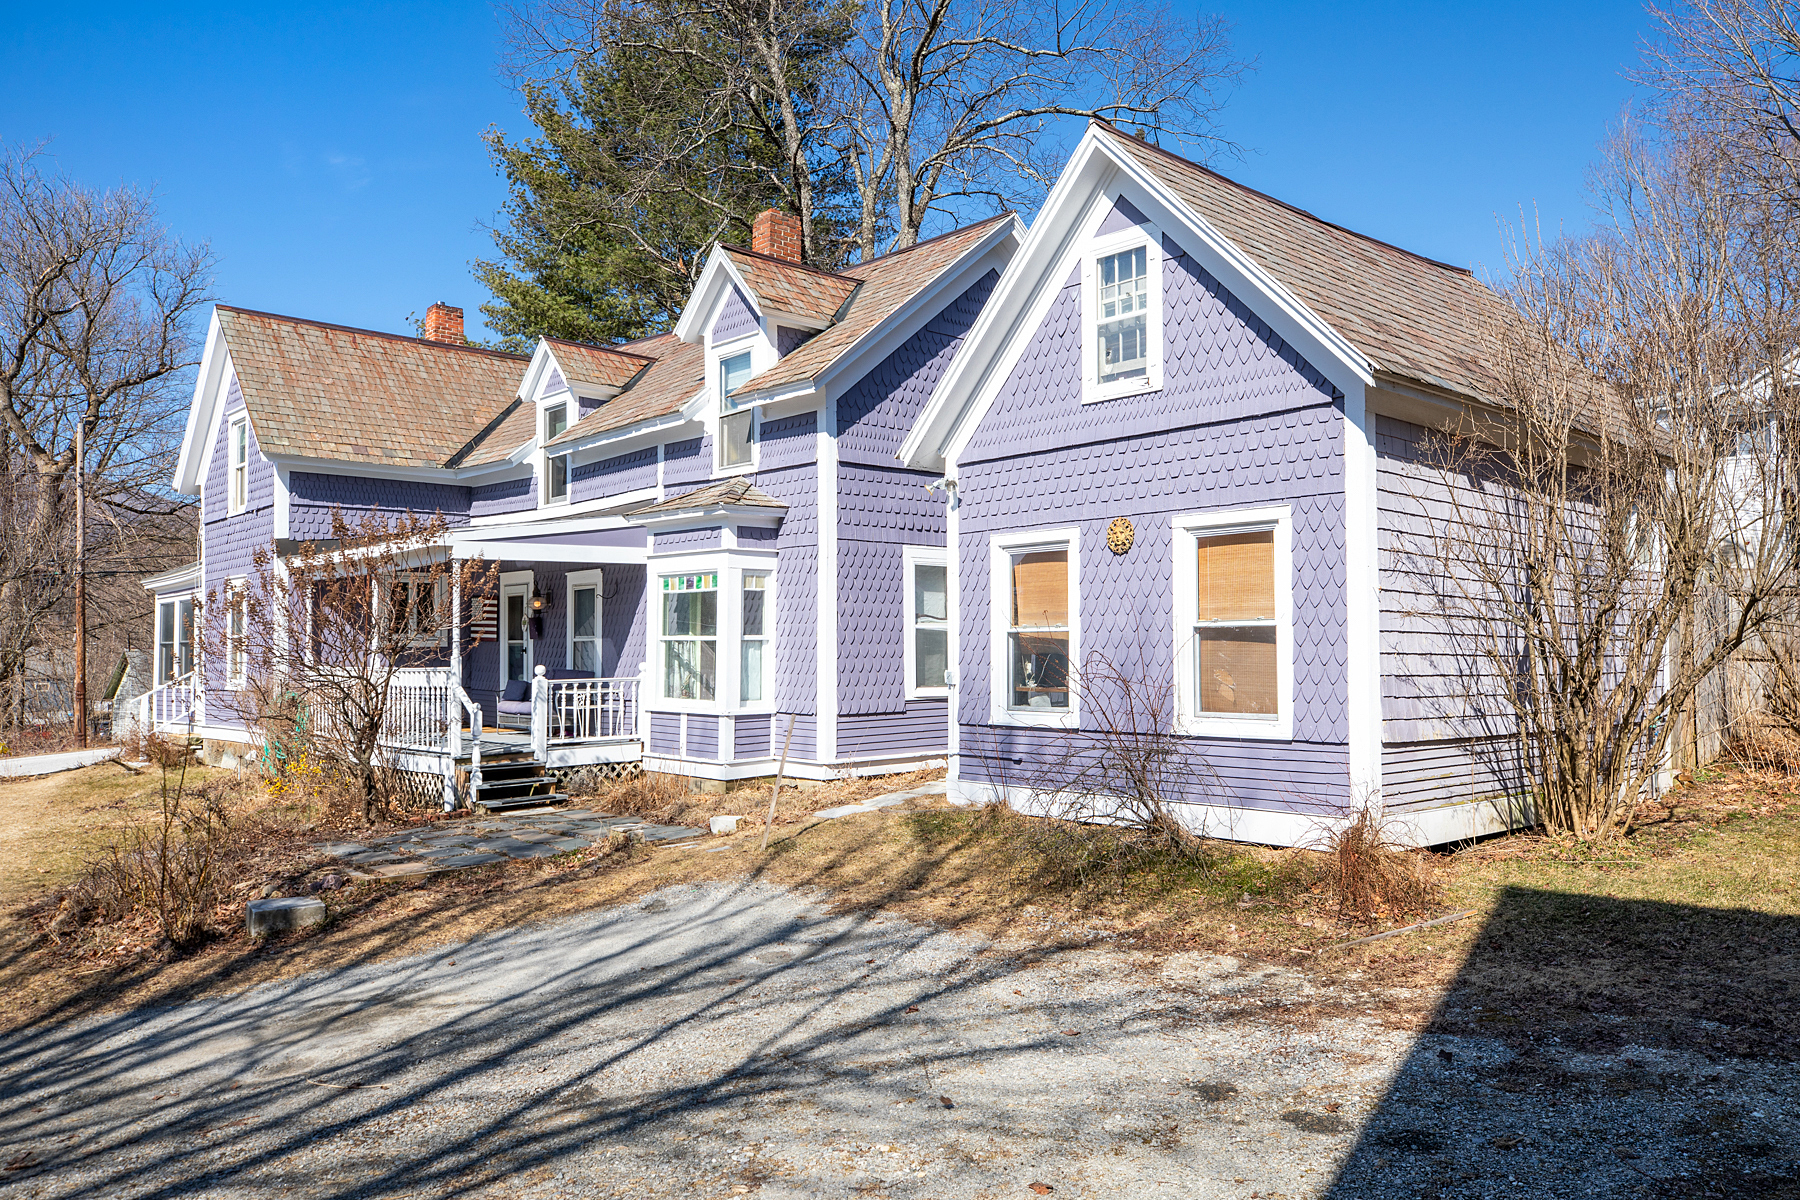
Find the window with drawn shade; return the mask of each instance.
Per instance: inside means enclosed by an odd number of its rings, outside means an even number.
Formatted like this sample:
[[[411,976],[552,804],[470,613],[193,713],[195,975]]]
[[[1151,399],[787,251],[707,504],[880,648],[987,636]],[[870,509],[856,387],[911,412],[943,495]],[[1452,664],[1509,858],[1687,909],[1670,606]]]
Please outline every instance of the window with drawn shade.
[[[712,572],[662,577],[662,632],[664,664],[664,694],[666,698],[711,701],[715,698],[717,650],[717,573]]]
[[[1011,619],[1008,634],[1010,708],[1022,709],[1068,709],[1070,701],[1069,555],[1066,549],[1019,552],[1011,555]]]
[[[1200,713],[1276,717],[1279,710],[1274,534],[1272,530],[1197,537],[1197,609],[1194,626],[1197,707]]]
[[[742,577],[741,604],[740,677],[740,704],[759,704],[765,699],[766,687],[768,623],[771,615],[768,608],[769,576],[764,573],[745,572]]]
[[[1148,373],[1147,325],[1146,314],[1149,302],[1149,281],[1147,265],[1147,247],[1140,246],[1117,254],[1102,256],[1096,264],[1098,288],[1097,324],[1098,380],[1103,383]]]

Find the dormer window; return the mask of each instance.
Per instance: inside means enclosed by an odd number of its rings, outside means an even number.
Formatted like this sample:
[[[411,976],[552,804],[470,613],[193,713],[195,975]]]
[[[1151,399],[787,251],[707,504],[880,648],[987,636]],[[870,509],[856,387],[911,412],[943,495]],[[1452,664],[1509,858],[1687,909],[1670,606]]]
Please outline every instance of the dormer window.
[[[719,365],[720,431],[719,466],[723,468],[749,465],[752,461],[752,451],[754,435],[754,410],[735,411],[739,405],[731,399],[732,393],[748,381],[751,374],[751,354],[746,351],[721,360]]]
[[[545,501],[550,502],[566,501],[568,497],[569,469],[569,457],[565,455],[546,458]],[[547,447],[552,440],[567,431],[568,425],[568,409],[566,404],[560,403],[546,407],[544,411],[544,423],[543,444]]]

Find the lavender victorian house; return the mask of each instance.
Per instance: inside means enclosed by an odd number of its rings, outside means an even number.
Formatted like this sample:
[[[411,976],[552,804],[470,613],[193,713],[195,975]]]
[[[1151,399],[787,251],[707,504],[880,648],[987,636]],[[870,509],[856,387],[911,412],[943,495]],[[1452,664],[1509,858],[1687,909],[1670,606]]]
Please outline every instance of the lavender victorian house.
[[[257,546],[283,553],[330,534],[332,512],[442,514],[450,529],[434,554],[498,563],[499,596],[454,599],[462,636],[446,639],[443,663],[416,682],[418,696],[443,697],[442,742],[391,747],[402,768],[466,782],[469,758],[501,737],[549,768],[620,761],[716,781],[770,774],[792,728],[788,773],[812,779],[942,762],[948,746],[945,512],[934,472],[901,465],[896,452],[1024,235],[1016,218],[998,217],[833,274],[800,264],[796,220],[773,212],[758,218],[753,250],[717,246],[672,333],[606,348],[544,339],[528,359],[463,345],[460,310],[434,305],[419,339],[229,308],[215,310],[174,482],[203,508],[198,563],[148,582],[157,597],[157,688],[143,701],[143,719],[164,730],[194,732],[223,755],[252,741],[219,695],[234,682],[198,660],[190,639],[194,603],[245,576]]]
[[[1452,657],[1435,656],[1421,579],[1397,551],[1398,536],[1428,519],[1429,473],[1417,469],[1421,439],[1487,395],[1481,333],[1500,301],[1468,273],[1335,226],[1099,123],[1091,126],[901,450],[907,467],[946,476],[953,594],[952,793],[966,800],[1043,795],[1048,764],[1093,721],[1070,674],[1096,653],[1173,686],[1175,729],[1211,784],[1184,808],[1196,828],[1261,843],[1294,844],[1314,839],[1325,822],[1377,802],[1418,841],[1433,844],[1504,828],[1523,819],[1526,783],[1511,766],[1510,740],[1471,712]]]

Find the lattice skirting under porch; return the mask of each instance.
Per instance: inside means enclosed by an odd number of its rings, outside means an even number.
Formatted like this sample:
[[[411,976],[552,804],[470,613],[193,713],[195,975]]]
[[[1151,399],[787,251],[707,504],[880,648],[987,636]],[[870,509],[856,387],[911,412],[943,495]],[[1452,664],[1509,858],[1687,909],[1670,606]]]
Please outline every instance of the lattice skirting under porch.
[[[396,769],[390,772],[389,791],[392,802],[398,807],[404,809],[436,809],[443,800],[444,776],[437,774]]]
[[[577,766],[553,768],[546,772],[557,780],[557,789],[572,797],[593,795],[605,784],[627,781],[642,777],[644,773],[640,762],[626,762],[585,764]]]

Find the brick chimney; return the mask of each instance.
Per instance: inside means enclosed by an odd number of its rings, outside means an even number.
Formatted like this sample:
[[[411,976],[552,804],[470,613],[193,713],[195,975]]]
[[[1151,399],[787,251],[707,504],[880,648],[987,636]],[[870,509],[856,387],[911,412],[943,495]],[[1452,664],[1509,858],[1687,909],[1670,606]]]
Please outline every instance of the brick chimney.
[[[758,253],[796,263],[802,262],[801,222],[798,215],[771,209],[758,214],[753,221],[752,250]]]
[[[430,305],[426,312],[423,335],[425,339],[460,346],[465,344],[463,312],[461,308],[438,302]]]

